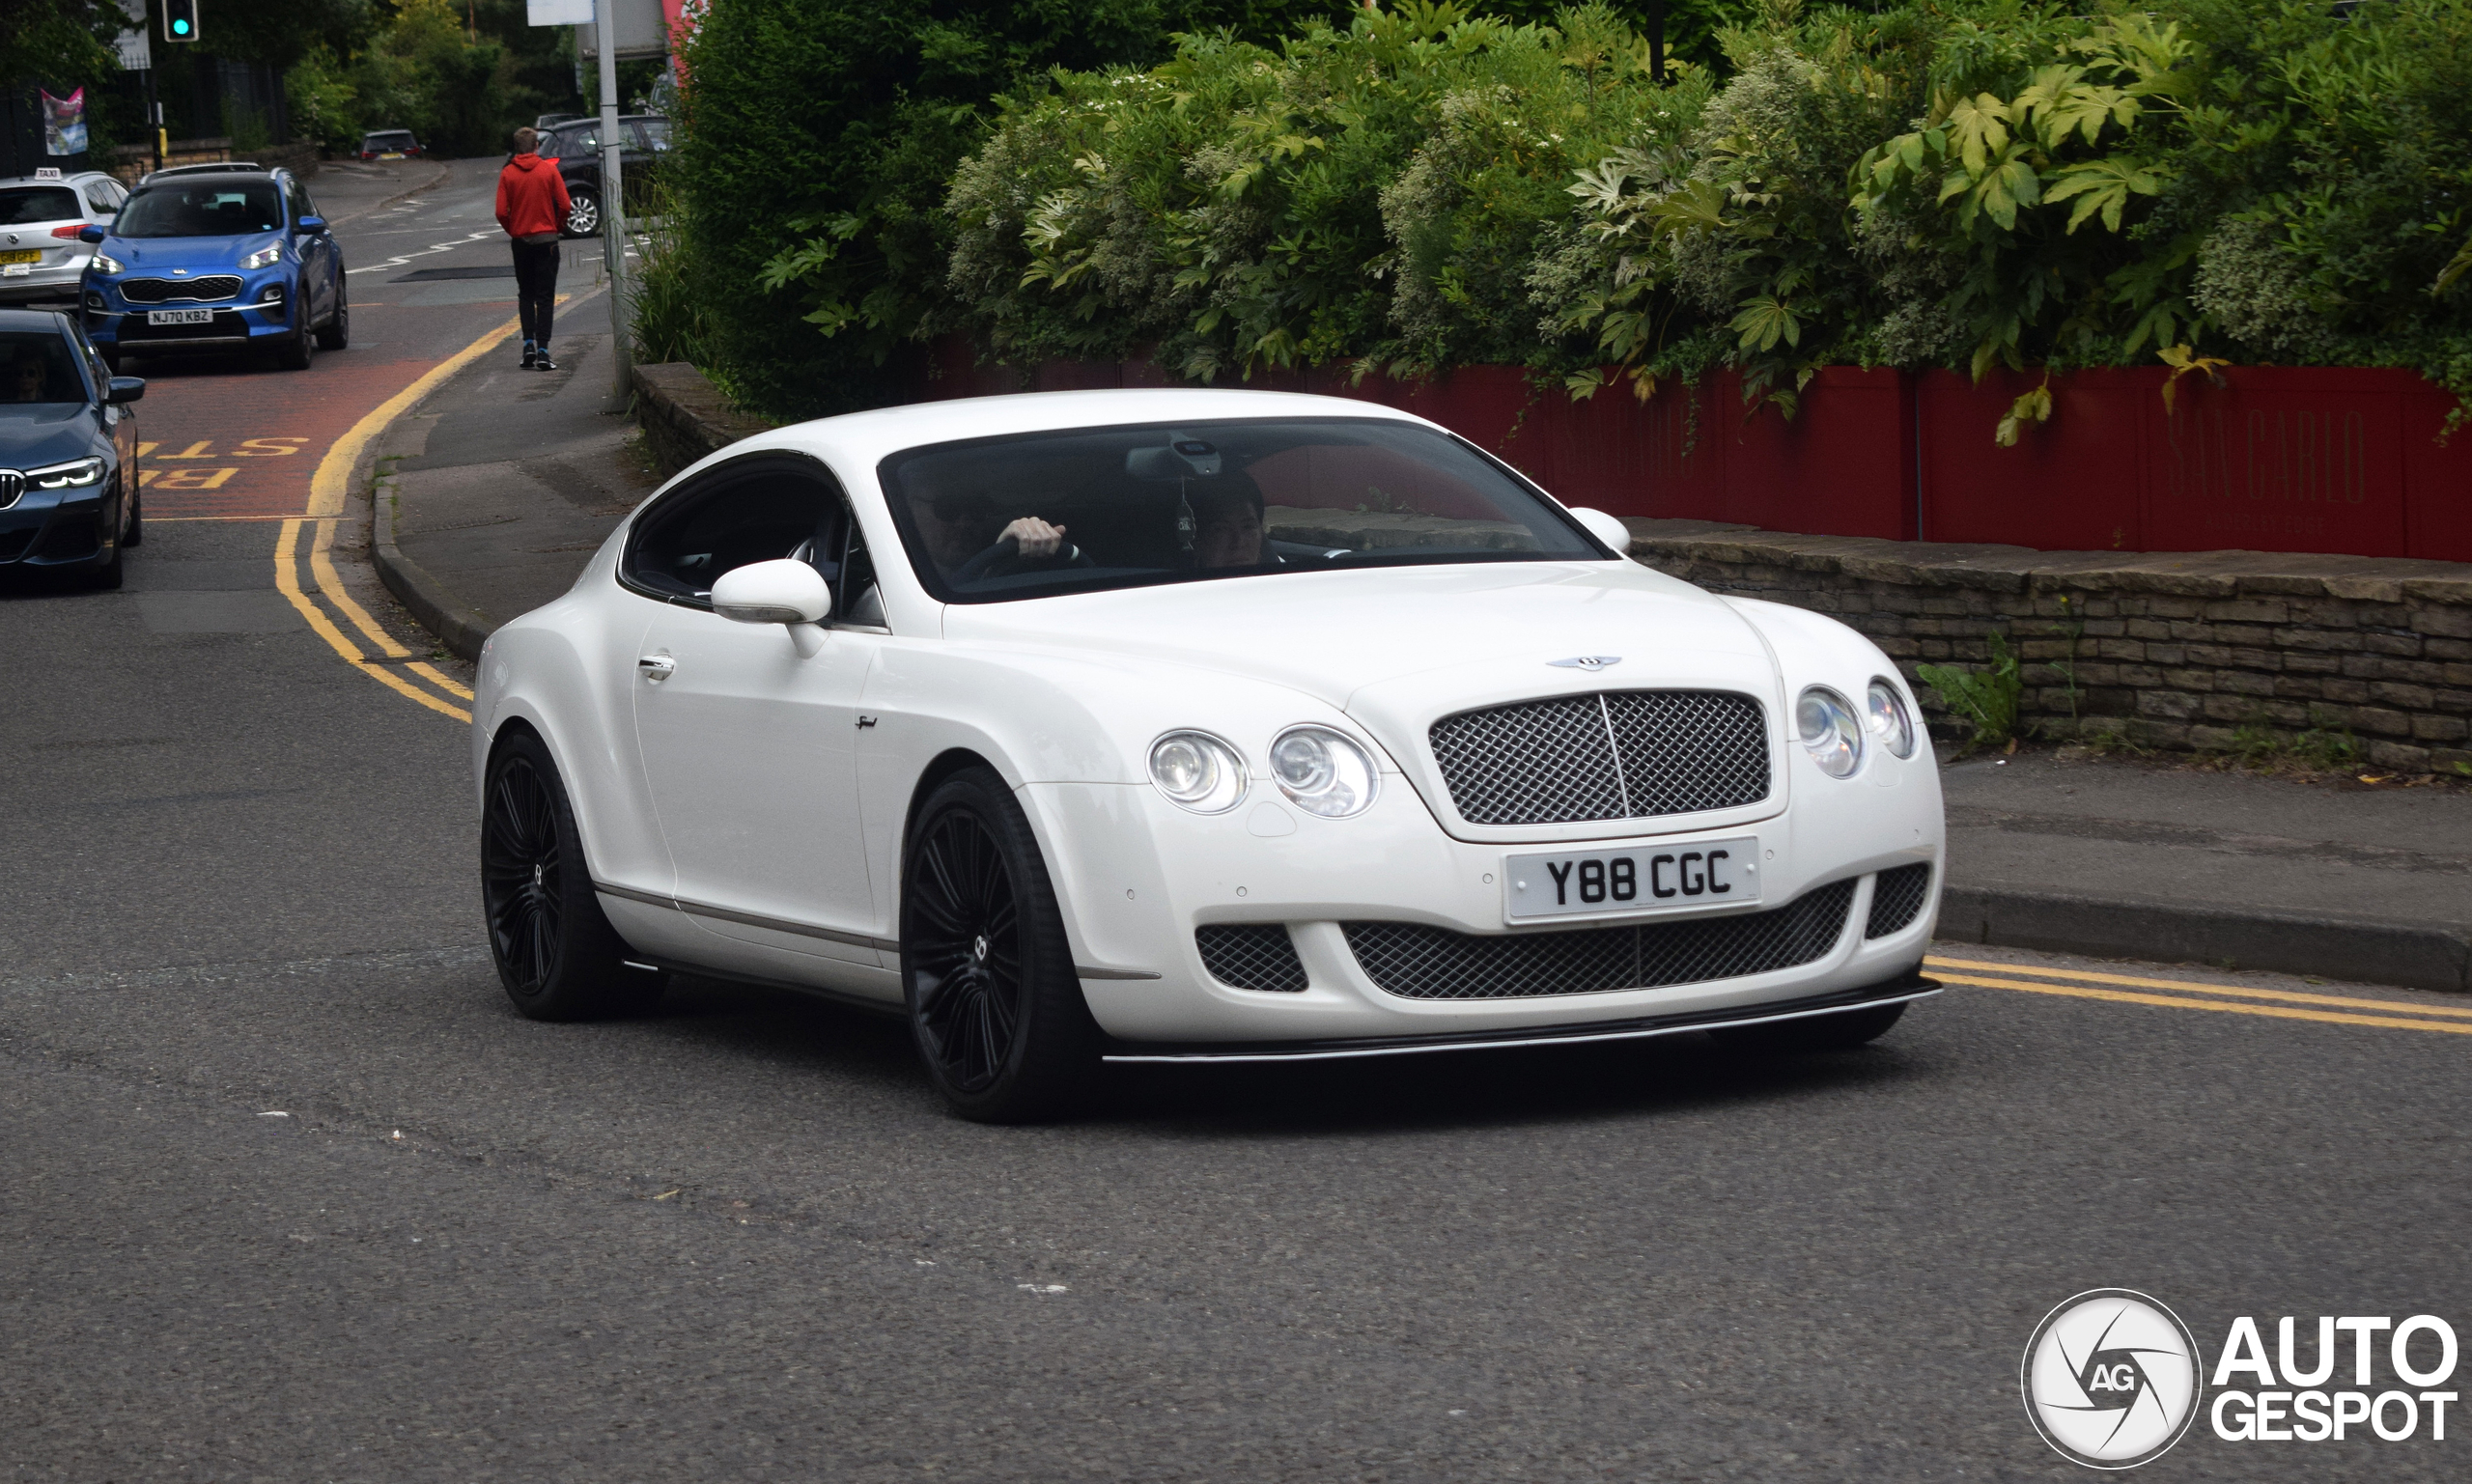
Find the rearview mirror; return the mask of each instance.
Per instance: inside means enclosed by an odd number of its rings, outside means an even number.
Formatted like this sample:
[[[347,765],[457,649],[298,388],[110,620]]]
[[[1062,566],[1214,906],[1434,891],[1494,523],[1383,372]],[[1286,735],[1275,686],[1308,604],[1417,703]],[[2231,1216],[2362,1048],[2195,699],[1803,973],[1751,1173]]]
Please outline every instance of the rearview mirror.
[[[126,404],[137,402],[142,399],[147,384],[145,378],[132,377],[111,377],[107,383],[105,402],[112,404]]]
[[[1605,512],[1587,507],[1570,507],[1570,514],[1593,536],[1619,555],[1627,555],[1633,540],[1632,535],[1620,519]]]
[[[746,564],[723,574],[714,584],[711,601],[717,615],[741,623],[789,625],[801,656],[811,656],[822,645],[822,631],[817,628],[831,612],[831,594],[826,580],[811,565],[795,559],[776,559]]]
[[[94,224],[88,224],[79,228],[76,235],[78,240],[87,243],[100,243],[106,239],[108,232],[105,227]]]
[[[326,223],[322,216],[308,215],[298,218],[297,230],[304,233],[317,234],[326,231]]]

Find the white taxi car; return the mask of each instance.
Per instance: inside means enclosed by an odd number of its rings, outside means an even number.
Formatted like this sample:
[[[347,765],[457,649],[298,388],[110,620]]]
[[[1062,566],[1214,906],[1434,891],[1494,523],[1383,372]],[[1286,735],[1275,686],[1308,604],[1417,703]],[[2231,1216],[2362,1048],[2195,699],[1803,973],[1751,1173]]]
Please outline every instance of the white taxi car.
[[[40,300],[75,301],[94,248],[77,236],[87,225],[110,225],[127,192],[117,180],[105,173],[43,169],[32,176],[0,181],[0,305],[14,306]]]
[[[1935,986],[1919,972],[1939,897],[1944,818],[1935,763],[1896,667],[1856,631],[1794,607],[1715,597],[1626,559],[1619,521],[1559,505],[1511,469],[1430,422],[1354,401],[1253,392],[1150,389],[951,401],[814,421],[738,442],[675,478],[613,533],[568,595],[499,629],[483,654],[474,725],[486,913],[502,982],[525,1015],[561,1020],[640,1007],[673,969],[791,986],[906,1015],[935,1087],[965,1116],[1002,1121],[1052,1114],[1089,1087],[1101,1062],[1340,1057],[1713,1031],[1756,1045],[1850,1046],[1874,1038]]]

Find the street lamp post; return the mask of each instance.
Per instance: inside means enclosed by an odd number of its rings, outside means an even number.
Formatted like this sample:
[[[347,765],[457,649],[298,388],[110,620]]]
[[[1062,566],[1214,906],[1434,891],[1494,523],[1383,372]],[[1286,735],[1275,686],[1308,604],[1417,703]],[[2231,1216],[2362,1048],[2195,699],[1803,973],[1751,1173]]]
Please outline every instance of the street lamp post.
[[[616,53],[618,37],[615,0],[594,0],[603,156],[602,184],[602,217],[609,297],[611,357],[613,366],[613,396],[623,404],[631,395],[631,352],[626,287],[625,224]]]

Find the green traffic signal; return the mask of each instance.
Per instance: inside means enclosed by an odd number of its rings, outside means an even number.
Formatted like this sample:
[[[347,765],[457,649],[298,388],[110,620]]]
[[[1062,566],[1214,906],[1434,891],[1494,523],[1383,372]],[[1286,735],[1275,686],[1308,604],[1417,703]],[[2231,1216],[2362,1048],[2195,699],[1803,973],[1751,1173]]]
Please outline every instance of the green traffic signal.
[[[164,35],[168,41],[179,42],[193,42],[199,38],[198,0],[164,0]]]

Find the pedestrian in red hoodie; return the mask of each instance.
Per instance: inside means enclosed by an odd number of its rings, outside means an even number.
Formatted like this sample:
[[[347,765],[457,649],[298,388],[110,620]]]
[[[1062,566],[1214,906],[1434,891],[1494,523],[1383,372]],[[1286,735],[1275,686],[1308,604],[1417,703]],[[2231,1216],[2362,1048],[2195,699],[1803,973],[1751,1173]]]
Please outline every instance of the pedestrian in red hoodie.
[[[511,239],[523,347],[522,367],[552,371],[558,369],[550,354],[550,331],[560,253],[560,229],[573,208],[559,168],[554,161],[546,161],[536,153],[539,133],[529,126],[514,130],[515,154],[499,174],[495,216]]]

